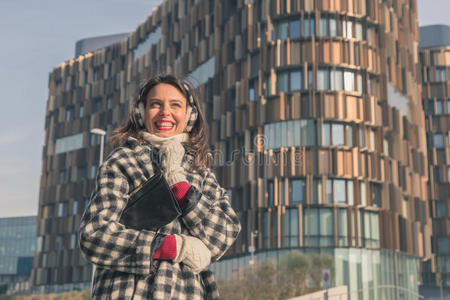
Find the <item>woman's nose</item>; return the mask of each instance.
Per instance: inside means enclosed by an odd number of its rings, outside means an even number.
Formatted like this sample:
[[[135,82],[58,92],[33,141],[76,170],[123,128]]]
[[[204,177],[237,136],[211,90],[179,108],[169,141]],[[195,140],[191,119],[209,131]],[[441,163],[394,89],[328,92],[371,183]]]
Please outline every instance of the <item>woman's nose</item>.
[[[170,114],[170,107],[167,105],[162,105],[161,107],[160,114],[165,116]]]

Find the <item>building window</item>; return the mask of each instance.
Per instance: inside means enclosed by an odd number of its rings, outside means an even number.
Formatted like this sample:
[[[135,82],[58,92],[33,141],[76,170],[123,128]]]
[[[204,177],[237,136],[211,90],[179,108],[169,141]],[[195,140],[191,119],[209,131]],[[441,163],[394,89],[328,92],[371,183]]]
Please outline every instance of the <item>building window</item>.
[[[58,205],[58,215],[56,216],[60,217],[63,217],[68,216],[68,207],[67,202],[59,202]]]
[[[307,37],[311,37],[311,36],[315,35],[315,17],[313,16],[309,16],[309,17],[305,15],[304,22],[304,27],[303,25],[304,31],[304,36]]]
[[[308,69],[308,78],[307,76],[308,89],[311,90],[313,89],[313,73],[312,69]]]
[[[445,147],[443,145],[443,137],[441,133],[435,133],[437,134],[433,134],[433,146],[436,148],[441,148]]]
[[[79,112],[79,116],[81,119],[84,115],[84,105],[82,104],[80,104]]]
[[[301,29],[300,20],[294,20],[289,22],[289,35],[291,39],[293,39],[300,38],[301,34]]]
[[[255,80],[250,80],[249,83],[249,91],[248,100],[250,101],[254,101],[256,100],[255,91]]]
[[[348,227],[347,210],[344,208],[342,208],[338,210],[338,246],[348,246]]]
[[[266,138],[265,149],[277,149],[283,147],[312,146],[316,144],[316,128],[314,120],[293,120],[289,121],[283,121],[264,125],[264,133]]]
[[[327,18],[325,17],[321,17],[320,22],[320,36],[324,37],[328,35],[328,33]]]
[[[331,208],[322,208],[319,210],[320,216],[320,235],[319,246],[333,246],[334,244],[334,230],[333,212]]]
[[[84,166],[77,166],[76,171],[76,179],[77,181],[81,181],[86,179],[86,167]]]
[[[90,170],[89,177],[90,179],[94,179],[95,177],[98,165],[98,163],[95,163],[91,165]]]
[[[354,200],[353,181],[345,179],[327,179],[327,203],[332,204],[330,203],[339,204],[345,204],[352,205],[354,204]]]
[[[377,207],[381,207],[381,194],[382,188],[381,184],[377,183],[371,183],[371,202],[372,206]]]
[[[106,100],[106,107],[107,109],[111,109],[112,107],[112,97],[110,96],[108,96]]]
[[[298,209],[296,208],[287,208],[284,215],[284,229],[283,246],[286,247],[296,247],[300,244],[298,244],[299,236],[299,229],[298,231],[299,226],[298,213]]]
[[[45,236],[38,236],[37,243],[37,252],[41,252],[43,249],[43,245]]]
[[[356,39],[360,41],[364,40],[363,39],[363,27],[361,23],[357,22],[356,25]]]
[[[267,211],[265,211],[263,216],[264,220],[264,226],[263,241],[263,245],[265,249],[268,249],[270,245],[269,240],[270,242],[270,213]]]
[[[55,250],[57,251],[64,250],[64,241],[62,236],[61,235],[57,235],[59,236],[56,236],[55,243]],[[55,259],[56,261],[56,258]]]
[[[367,211],[360,211],[363,216],[361,219],[362,223],[363,221],[362,227],[364,228],[363,231],[364,237],[363,235],[363,240],[364,246],[369,247],[379,247],[379,223],[378,214],[377,212]]]
[[[253,78],[258,76],[258,73],[260,69],[260,55],[258,54],[251,56],[251,70],[250,77]]]
[[[370,141],[369,150],[371,151],[375,151],[375,129],[370,129],[369,132],[370,137]]]
[[[335,145],[344,145],[344,125],[342,124],[332,124],[332,144]]]
[[[94,99],[92,103],[92,113],[96,113],[100,111],[101,100],[99,99]]]
[[[338,91],[343,90],[343,72],[340,70],[331,70],[331,90]]]
[[[72,233],[71,236],[70,247],[71,249],[75,249],[76,247],[76,233]]]
[[[297,91],[302,89],[302,80],[301,71],[294,71],[290,73],[290,91]]]
[[[332,145],[337,146],[353,146],[353,129],[351,125],[346,125],[339,123],[332,123],[326,122],[322,124],[322,146],[328,146]]]
[[[341,179],[334,179],[333,182],[333,193],[334,197],[333,202],[336,204],[345,204],[346,202],[345,195],[346,197],[345,188],[345,180]]]
[[[436,81],[446,81],[447,79],[446,73],[446,69],[444,68],[436,68]]]
[[[58,174],[58,184],[63,184],[68,183],[69,179],[68,172],[65,170],[60,170]]]
[[[321,179],[314,179],[313,182],[313,203],[315,204],[319,204],[319,201],[322,201],[322,183]]]
[[[402,206],[402,215],[405,217],[403,218],[408,218],[408,197],[406,196],[403,197]]]
[[[354,85],[354,73],[350,71],[344,71],[344,89],[345,91],[349,91],[351,92],[355,90]]]
[[[450,254],[450,237],[446,236],[442,236],[438,238],[439,252],[441,254]]]
[[[285,21],[277,24],[277,39],[282,40],[286,40],[287,38],[287,22]]]
[[[319,69],[317,73],[317,90],[329,90],[330,86],[329,85],[330,80],[329,79],[329,71],[325,69]]]
[[[366,186],[365,182],[361,181],[360,184],[360,191],[361,197],[360,199],[361,203],[359,203],[363,206],[365,206],[367,205],[366,190]]]
[[[290,182],[290,204],[295,205],[301,204],[304,202],[304,198],[305,190],[304,185],[305,183],[303,179],[292,179]]]
[[[274,204],[274,184],[273,180],[269,180],[268,183],[268,204],[269,206],[273,206]]]
[[[332,37],[336,37],[337,33],[337,31],[336,20],[332,18],[329,19],[330,35]]]
[[[354,34],[353,33],[353,22],[351,21],[344,21],[344,38],[348,38],[349,39],[353,38]]]
[[[286,92],[288,92],[288,73],[286,72],[279,72],[277,76],[277,93]]]
[[[322,146],[330,146],[331,144],[331,139],[330,132],[331,124],[327,123],[323,123],[322,128]]]
[[[101,138],[101,136],[97,134],[92,134],[91,132],[90,137],[90,146],[95,146],[100,144],[102,136]],[[106,136],[104,137],[105,139],[106,141]]]
[[[78,201],[76,200],[73,201],[72,209],[72,213],[73,215],[77,215],[78,211]]]
[[[446,202],[445,200],[441,200],[439,201],[435,201],[436,207],[436,217],[439,218],[445,218],[446,216]]]
[[[69,121],[72,120],[73,116],[73,107],[68,107],[67,109],[66,107],[65,114],[65,121]]]

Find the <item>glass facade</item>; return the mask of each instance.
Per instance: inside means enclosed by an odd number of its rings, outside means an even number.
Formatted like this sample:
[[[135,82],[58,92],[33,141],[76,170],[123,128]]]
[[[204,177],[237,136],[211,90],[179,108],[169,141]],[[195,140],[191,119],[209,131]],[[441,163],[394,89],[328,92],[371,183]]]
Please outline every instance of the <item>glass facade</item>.
[[[0,218],[0,274],[17,274],[18,261],[19,257],[33,257],[37,247],[36,228],[36,216],[30,217],[22,217]]]
[[[294,247],[287,249],[282,249],[258,251],[255,254],[255,260],[261,262],[268,259],[272,259],[279,265],[289,253],[298,251],[309,256],[316,254],[327,254],[333,257],[331,269],[331,287],[340,286],[344,285],[348,286],[348,294],[346,299],[355,300],[376,300],[380,299],[393,300],[403,299],[408,300],[418,299],[418,258],[413,256],[389,250],[345,248],[320,248],[314,247],[300,248]],[[219,280],[228,280],[233,272],[236,273],[239,269],[249,265],[250,257],[249,253],[241,255],[228,257],[212,264],[211,269],[217,276]]]
[[[12,293],[18,291],[25,291],[28,287],[28,282],[32,271],[34,254],[37,249],[37,241],[36,232],[37,220],[36,216],[30,216],[28,217],[18,217],[0,218],[0,285],[6,284],[8,287],[8,293]]]

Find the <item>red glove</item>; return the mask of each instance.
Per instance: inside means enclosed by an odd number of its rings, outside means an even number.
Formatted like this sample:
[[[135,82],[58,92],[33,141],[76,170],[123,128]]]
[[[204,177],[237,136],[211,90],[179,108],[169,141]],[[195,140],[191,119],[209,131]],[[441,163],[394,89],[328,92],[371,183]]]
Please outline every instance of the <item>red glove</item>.
[[[177,253],[176,249],[176,240],[174,235],[167,235],[164,239],[160,247],[155,252],[153,258],[163,260],[171,260],[175,258]],[[174,195],[181,207],[185,206],[187,202],[186,195],[190,187],[188,183],[184,181],[174,184],[171,188]]]
[[[162,244],[161,244],[160,248],[157,249],[154,254],[153,259],[167,260],[171,260],[176,257],[177,252],[176,249],[176,240],[174,235],[167,235],[164,239]]]
[[[183,207],[187,204],[186,195],[190,187],[190,186],[187,182],[183,181],[175,184],[173,184],[171,188],[174,195],[181,207]]]

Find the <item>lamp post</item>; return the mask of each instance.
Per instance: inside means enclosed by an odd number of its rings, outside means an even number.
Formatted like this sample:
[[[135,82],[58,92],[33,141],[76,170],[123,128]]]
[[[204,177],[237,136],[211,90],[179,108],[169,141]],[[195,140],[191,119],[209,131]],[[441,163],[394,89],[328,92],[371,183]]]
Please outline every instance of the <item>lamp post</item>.
[[[251,232],[250,233],[250,242],[249,251],[251,255],[251,258],[249,262],[250,265],[254,265],[254,255],[255,249],[254,242],[254,238],[258,236],[258,232],[259,231],[255,230]]]
[[[99,163],[99,167],[103,162],[104,142],[104,138],[106,134],[106,131],[103,130],[98,128],[94,128],[90,130],[90,133],[93,134],[100,135],[101,138],[100,143],[100,150]]]
[[[100,142],[100,146],[99,163],[99,167],[103,162],[104,143],[104,138],[106,134],[106,131],[99,128],[94,128],[90,130],[90,133],[93,134],[99,135],[101,139]],[[92,269],[91,284],[91,288],[92,286],[94,281],[94,277],[95,271],[96,270],[95,265],[93,265]]]

